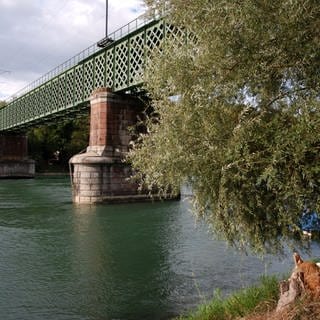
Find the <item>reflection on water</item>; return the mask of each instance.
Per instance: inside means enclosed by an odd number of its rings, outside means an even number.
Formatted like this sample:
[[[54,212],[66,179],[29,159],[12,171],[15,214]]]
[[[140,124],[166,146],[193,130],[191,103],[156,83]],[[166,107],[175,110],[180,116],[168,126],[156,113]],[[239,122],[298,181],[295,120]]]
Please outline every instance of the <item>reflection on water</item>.
[[[166,319],[192,308],[199,302],[210,297],[215,289],[219,288],[226,293],[254,282],[262,273],[287,272],[292,265],[291,258],[279,261],[269,256],[264,262],[255,257],[242,255],[227,247],[225,243],[212,239],[204,225],[196,224],[189,210],[188,201],[118,205],[78,206],[72,204],[68,179],[60,179],[10,180],[0,180],[0,273],[1,281],[0,302],[0,319],[52,319],[56,320],[81,319]],[[311,243],[312,255],[319,255],[319,246],[315,243]]]

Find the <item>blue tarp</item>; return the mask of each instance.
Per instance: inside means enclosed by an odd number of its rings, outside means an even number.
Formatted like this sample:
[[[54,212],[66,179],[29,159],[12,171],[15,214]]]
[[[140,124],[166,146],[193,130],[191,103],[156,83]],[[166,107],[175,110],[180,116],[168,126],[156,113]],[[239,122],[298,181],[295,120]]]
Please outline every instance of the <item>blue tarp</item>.
[[[301,227],[302,231],[308,231],[306,232],[316,231],[320,231],[320,219],[318,215],[315,211],[305,211],[302,215],[300,223],[301,223]]]

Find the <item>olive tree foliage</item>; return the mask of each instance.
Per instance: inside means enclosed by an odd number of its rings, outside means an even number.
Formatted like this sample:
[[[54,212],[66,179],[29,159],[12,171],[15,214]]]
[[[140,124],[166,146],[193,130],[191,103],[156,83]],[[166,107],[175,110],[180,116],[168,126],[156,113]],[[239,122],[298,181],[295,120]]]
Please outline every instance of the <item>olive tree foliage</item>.
[[[161,192],[178,192],[180,185],[187,183],[193,188],[195,211],[208,222],[216,234],[238,247],[252,249],[258,252],[280,252],[284,244],[293,241],[293,236],[299,229],[299,221],[303,208],[319,210],[320,172],[320,4],[318,0],[179,0],[161,1],[151,0],[146,2],[150,9],[161,9],[166,5],[166,22],[180,29],[179,42],[175,34],[169,35],[152,56],[145,70],[145,86],[150,95],[153,111],[145,121],[148,133],[140,135],[127,158],[136,170],[136,176],[144,187],[151,189],[157,186]]]

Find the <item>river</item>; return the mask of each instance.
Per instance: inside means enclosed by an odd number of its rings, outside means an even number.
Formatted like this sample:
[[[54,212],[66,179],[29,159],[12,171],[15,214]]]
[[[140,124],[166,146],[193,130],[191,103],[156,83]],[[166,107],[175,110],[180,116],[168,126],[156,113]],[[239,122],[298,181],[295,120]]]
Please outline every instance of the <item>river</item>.
[[[111,205],[81,206],[72,204],[69,178],[39,178],[32,180],[0,180],[0,319],[7,320],[103,320],[168,319],[192,309],[200,302],[205,302],[217,288],[224,294],[256,282],[260,275],[267,273],[286,273],[293,265],[291,258],[279,260],[269,255],[264,261],[256,257],[241,254],[230,248],[222,241],[215,240],[204,225],[195,221],[186,198],[179,201]],[[320,255],[318,243],[311,243],[312,255]]]

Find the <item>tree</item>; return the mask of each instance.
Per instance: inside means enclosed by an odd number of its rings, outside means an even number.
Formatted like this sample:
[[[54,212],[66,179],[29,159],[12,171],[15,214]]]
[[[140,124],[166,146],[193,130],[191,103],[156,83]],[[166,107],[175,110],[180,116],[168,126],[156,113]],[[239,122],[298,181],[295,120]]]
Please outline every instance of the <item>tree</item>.
[[[320,3],[316,0],[246,0],[242,1],[210,0],[187,0],[153,1],[145,1],[150,9],[167,7],[166,22],[182,30],[181,41],[169,36],[150,59],[145,71],[145,86],[151,98],[154,112],[145,121],[148,131],[137,140],[128,156],[142,185],[152,189],[155,185],[164,193],[170,190],[177,192],[181,184],[188,183],[193,188],[195,211],[208,222],[216,233],[237,247],[249,247],[260,252],[281,250],[299,229],[299,222],[303,209],[319,210],[320,156],[320,99],[320,40],[318,31],[320,26]]]
[[[30,156],[36,161],[38,170],[48,170],[49,165],[55,164],[55,170],[68,170],[68,162],[71,157],[87,147],[89,138],[89,126],[88,115],[74,120],[67,120],[57,124],[45,125],[30,129],[28,133],[29,151]],[[51,165],[50,169],[53,169]]]

